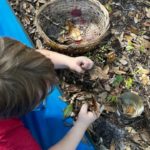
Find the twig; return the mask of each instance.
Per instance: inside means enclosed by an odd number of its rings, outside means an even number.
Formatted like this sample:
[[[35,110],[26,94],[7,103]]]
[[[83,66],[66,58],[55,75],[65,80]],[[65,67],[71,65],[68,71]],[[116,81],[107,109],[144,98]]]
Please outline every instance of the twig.
[[[55,22],[50,18],[47,16],[43,14],[40,14],[43,16],[53,24],[56,26],[60,27],[61,28],[66,31],[67,31],[67,29],[59,24],[60,23]]]

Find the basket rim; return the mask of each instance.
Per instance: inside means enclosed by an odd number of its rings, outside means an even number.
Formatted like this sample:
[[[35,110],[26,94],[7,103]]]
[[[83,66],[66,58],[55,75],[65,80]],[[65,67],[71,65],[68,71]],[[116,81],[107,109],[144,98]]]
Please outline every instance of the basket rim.
[[[35,18],[35,24],[37,28],[37,30],[40,34],[43,39],[44,39],[46,43],[51,44],[54,46],[55,45],[56,47],[56,44],[58,48],[61,49],[65,49],[67,50],[69,48],[73,49],[77,48],[75,49],[80,48],[84,48],[89,46],[89,47],[96,43],[100,42],[100,41],[105,35],[105,34],[109,28],[110,27],[109,20],[110,22],[109,14],[106,8],[97,0],[87,0],[89,1],[96,4],[98,7],[99,5],[99,7],[105,15],[106,21],[105,31],[104,29],[102,33],[101,31],[101,36],[92,42],[88,43],[90,44],[84,43],[83,43],[79,45],[72,43],[74,44],[70,44],[68,45],[62,44],[53,40],[47,36],[45,32],[43,31],[41,26],[40,25],[39,20],[38,18],[41,12],[49,5],[59,0],[50,0],[50,1],[46,3],[42,6],[40,7],[39,11],[37,11]]]

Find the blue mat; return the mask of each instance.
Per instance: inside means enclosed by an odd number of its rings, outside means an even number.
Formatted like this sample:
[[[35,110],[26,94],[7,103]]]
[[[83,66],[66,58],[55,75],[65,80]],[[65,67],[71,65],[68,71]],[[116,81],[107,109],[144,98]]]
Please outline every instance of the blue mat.
[[[44,100],[44,104],[40,104],[39,108],[36,109],[28,114],[22,118],[26,126],[31,132],[33,136],[36,140],[41,146],[43,150],[47,150],[48,148],[60,140],[68,131],[68,130],[72,127],[64,125],[66,124],[63,119],[63,111],[66,106],[66,103],[60,100],[61,93],[58,87],[56,87],[51,94],[47,96],[48,97]],[[0,37],[10,37],[19,41],[30,47],[34,47],[30,39],[24,30],[22,26],[18,20],[17,19],[7,0],[0,0]],[[77,150],[94,150],[93,146],[92,145],[87,138],[88,137],[84,137],[84,142],[80,142],[79,146],[78,146]],[[68,118],[67,123],[72,124],[72,120]]]

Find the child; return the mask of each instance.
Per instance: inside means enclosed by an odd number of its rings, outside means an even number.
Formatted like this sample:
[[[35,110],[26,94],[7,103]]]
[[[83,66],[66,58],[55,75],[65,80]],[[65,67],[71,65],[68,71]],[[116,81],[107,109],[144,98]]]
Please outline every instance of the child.
[[[23,124],[18,118],[27,113],[31,111],[44,99],[47,94],[57,82],[56,75],[54,69],[68,68],[77,72],[82,73],[86,70],[92,68],[93,62],[89,59],[85,57],[71,57],[46,50],[34,50],[25,46],[17,41],[8,38],[0,39],[0,150],[39,150],[40,146],[37,144]],[[82,138],[88,126],[97,119],[98,115],[94,112],[87,112],[88,107],[87,104],[84,104],[81,109],[77,120],[72,128],[68,133],[62,140],[48,150],[75,150],[77,146]]]

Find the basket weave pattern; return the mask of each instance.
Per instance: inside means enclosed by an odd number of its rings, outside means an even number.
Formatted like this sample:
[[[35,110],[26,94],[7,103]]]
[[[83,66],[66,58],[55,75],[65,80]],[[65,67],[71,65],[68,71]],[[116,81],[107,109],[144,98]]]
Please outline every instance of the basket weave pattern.
[[[53,48],[60,52],[67,53],[83,53],[88,51],[92,49],[97,45],[98,45],[105,35],[105,34],[109,27],[109,15],[106,9],[105,8],[99,1],[95,0],[52,0],[48,3],[47,3],[42,7],[41,8],[37,14],[36,19],[36,24],[38,31],[47,44]],[[73,20],[74,22],[78,22],[79,20],[84,21],[85,21],[84,25],[82,25],[83,30],[86,30],[86,35],[88,40],[83,40],[80,44],[78,43],[74,43],[66,44],[57,42],[56,40],[59,36],[59,33],[62,32],[62,27],[66,28],[65,27],[65,24],[66,20]],[[81,16],[75,16],[75,17],[71,15],[71,11],[75,9],[77,10],[81,10],[82,14]]]

